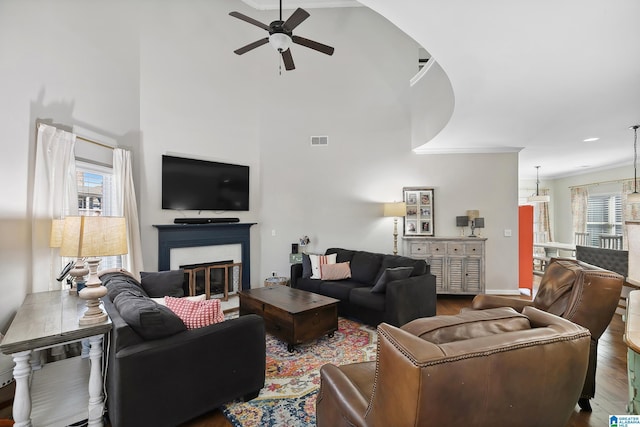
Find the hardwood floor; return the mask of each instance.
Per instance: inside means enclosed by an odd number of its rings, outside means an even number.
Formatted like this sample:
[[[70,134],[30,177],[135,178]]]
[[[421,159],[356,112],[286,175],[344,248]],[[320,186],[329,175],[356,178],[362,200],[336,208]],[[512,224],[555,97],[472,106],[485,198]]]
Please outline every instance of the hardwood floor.
[[[597,427],[608,426],[608,415],[618,415],[627,413],[625,408],[628,398],[628,389],[626,365],[626,356],[627,348],[623,341],[624,325],[620,315],[616,314],[608,328],[602,336],[599,342],[596,388],[596,397],[590,401],[594,412],[589,413],[580,411],[577,405],[566,427]],[[438,296],[437,309],[437,315],[457,314],[461,308],[470,305],[472,297]],[[217,410],[184,424],[183,427],[232,427],[219,410]]]

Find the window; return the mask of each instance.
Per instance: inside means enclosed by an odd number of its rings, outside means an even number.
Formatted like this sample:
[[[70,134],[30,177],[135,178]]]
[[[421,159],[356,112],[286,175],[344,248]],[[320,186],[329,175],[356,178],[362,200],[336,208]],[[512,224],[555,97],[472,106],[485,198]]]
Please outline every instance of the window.
[[[78,198],[78,213],[82,216],[110,216],[116,214],[113,211],[113,196],[112,189],[113,173],[110,167],[92,164],[87,162],[76,160],[76,175]],[[119,267],[123,266],[121,256],[101,257],[100,270]]]
[[[599,246],[599,236],[608,234],[611,235],[620,235],[623,233],[622,204],[620,193],[611,193],[607,194],[590,195],[588,198],[587,217],[587,232],[589,233],[591,241],[591,246]]]

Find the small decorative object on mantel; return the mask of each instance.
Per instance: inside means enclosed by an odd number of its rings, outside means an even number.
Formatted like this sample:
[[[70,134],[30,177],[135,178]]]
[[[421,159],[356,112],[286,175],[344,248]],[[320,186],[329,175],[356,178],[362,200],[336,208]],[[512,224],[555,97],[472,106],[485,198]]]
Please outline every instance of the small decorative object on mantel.
[[[299,239],[299,248],[300,252],[305,253],[306,253],[306,247],[309,243],[310,245],[310,240],[308,236],[306,235]]]
[[[410,187],[404,187],[403,190],[406,207],[406,213],[404,217],[404,236],[435,236],[434,225],[434,188]]]

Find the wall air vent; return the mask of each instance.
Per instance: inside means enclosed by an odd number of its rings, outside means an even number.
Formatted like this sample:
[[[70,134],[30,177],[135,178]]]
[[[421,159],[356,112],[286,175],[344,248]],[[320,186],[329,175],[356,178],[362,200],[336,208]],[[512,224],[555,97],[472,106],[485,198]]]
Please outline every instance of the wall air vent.
[[[327,146],[328,144],[328,136],[311,136],[311,146]]]

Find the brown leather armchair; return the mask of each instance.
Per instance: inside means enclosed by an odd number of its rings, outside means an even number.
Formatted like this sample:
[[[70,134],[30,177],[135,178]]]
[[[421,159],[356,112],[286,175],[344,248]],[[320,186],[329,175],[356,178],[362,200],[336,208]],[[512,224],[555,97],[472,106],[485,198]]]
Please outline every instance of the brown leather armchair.
[[[532,306],[562,317],[589,329],[591,336],[589,366],[581,395],[578,401],[580,408],[587,411],[592,410],[589,401],[595,394],[595,383],[598,339],[607,328],[616,310],[624,280],[619,274],[573,259],[552,258],[542,278],[537,292],[533,301],[490,295],[479,295],[474,298],[472,305],[474,310],[508,306],[520,311],[526,306]]]
[[[321,385],[316,404],[317,427],[355,426],[386,427],[461,425],[479,427],[502,425],[563,427],[569,419],[581,390],[588,363],[590,334],[587,329],[554,315],[529,307],[521,314],[510,308],[505,307],[489,310],[469,311],[453,316],[440,316],[417,319],[399,328],[383,323],[378,326],[377,361],[337,366],[329,364],[321,368]]]

